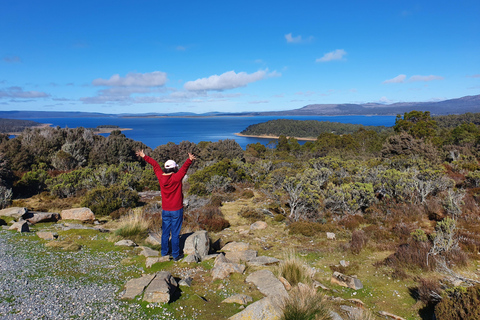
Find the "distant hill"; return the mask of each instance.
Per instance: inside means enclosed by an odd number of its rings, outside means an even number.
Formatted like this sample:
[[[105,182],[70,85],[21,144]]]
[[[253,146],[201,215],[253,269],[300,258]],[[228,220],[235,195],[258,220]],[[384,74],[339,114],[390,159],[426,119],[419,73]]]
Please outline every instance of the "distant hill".
[[[25,128],[30,127],[40,126],[41,124],[40,123],[28,120],[8,119],[6,119],[0,118],[0,133],[7,133],[22,132]]]
[[[169,116],[173,117],[214,116],[330,116],[353,115],[393,115],[402,114],[413,110],[422,111],[430,111],[432,115],[443,115],[454,114],[475,113],[480,112],[480,95],[476,95],[434,102],[405,102],[389,104],[370,103],[358,104],[311,104],[298,109],[280,111],[258,112],[239,112],[235,113],[215,112],[211,112],[200,114],[187,112],[167,113],[122,114],[109,114],[82,112],[58,112],[36,111],[0,111],[0,117],[14,119],[43,118],[82,117],[164,117]]]

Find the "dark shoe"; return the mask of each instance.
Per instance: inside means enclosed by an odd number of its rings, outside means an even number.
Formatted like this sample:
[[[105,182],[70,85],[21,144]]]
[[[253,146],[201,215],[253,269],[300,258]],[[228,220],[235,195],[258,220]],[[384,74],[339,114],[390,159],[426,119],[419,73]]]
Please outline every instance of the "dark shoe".
[[[175,257],[172,259],[176,262],[184,258],[184,255],[182,254],[177,257]]]

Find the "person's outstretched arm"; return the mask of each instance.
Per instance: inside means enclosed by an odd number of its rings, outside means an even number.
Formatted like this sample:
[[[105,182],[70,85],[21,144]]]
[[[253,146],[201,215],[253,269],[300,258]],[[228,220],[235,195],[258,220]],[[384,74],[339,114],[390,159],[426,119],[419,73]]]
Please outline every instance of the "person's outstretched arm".
[[[138,150],[137,152],[136,150],[136,155],[142,158],[153,167],[154,171],[156,175],[161,174],[163,174],[163,172],[159,164],[152,158],[146,155],[145,156],[144,150]]]

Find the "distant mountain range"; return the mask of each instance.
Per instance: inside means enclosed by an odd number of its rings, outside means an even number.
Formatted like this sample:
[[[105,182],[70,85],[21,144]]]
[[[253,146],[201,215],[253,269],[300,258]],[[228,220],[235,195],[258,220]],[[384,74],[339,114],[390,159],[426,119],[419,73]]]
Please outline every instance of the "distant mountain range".
[[[84,112],[60,112],[38,111],[0,111],[0,118],[18,119],[39,118],[84,117],[166,117],[225,116],[324,116],[357,115],[393,115],[402,114],[413,110],[422,111],[430,111],[432,115],[464,114],[468,112],[475,113],[480,112],[480,95],[468,96],[455,99],[433,102],[408,102],[388,104],[371,103],[359,104],[311,104],[298,109],[280,111],[258,112],[243,112],[235,113],[213,112],[199,114],[186,112],[170,113],[121,114],[108,114]]]

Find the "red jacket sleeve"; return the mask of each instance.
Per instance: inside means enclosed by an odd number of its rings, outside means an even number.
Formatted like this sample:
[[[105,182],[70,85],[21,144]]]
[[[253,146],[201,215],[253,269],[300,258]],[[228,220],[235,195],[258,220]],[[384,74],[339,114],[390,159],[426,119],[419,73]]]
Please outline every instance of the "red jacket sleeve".
[[[163,172],[159,164],[152,158],[146,155],[145,154],[144,160],[152,166],[154,170],[154,174],[155,172],[156,176],[158,176],[162,174],[163,174]]]

